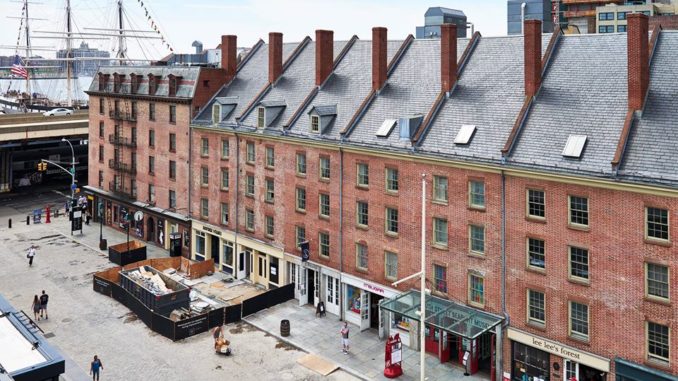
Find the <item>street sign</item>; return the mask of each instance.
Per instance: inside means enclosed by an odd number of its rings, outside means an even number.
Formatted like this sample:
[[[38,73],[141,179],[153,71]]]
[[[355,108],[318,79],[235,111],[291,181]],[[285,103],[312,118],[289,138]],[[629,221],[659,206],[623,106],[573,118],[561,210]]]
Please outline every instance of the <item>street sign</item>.
[[[134,213],[134,220],[138,222],[143,220],[143,212],[139,211],[138,211]]]
[[[75,190],[77,187],[78,186],[74,183],[72,184],[71,185],[71,190],[75,191]]]

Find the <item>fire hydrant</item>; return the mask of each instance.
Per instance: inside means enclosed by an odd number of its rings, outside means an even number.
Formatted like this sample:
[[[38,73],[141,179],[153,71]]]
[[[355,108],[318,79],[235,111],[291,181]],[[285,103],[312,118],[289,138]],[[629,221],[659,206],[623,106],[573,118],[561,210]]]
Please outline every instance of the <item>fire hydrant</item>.
[[[50,206],[46,206],[46,223],[50,223],[51,222],[50,215]]]

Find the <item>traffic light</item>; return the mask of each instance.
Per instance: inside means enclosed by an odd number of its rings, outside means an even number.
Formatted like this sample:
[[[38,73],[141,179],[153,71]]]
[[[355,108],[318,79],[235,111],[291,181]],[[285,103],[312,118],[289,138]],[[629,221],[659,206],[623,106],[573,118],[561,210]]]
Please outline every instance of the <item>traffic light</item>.
[[[39,162],[37,165],[38,172],[39,171],[46,171],[47,169],[47,163],[45,162]]]

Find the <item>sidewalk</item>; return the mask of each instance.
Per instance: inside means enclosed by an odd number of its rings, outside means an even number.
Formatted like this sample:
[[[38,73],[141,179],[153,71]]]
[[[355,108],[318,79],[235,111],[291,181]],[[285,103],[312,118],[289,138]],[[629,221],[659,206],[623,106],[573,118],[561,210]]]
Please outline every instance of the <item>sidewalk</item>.
[[[359,332],[357,326],[351,325],[351,352],[348,356],[342,353],[339,332],[341,324],[337,316],[329,314],[322,318],[315,318],[315,309],[309,306],[299,306],[295,299],[246,317],[243,320],[264,331],[307,352],[321,356],[335,363],[341,368],[357,377],[367,380],[390,380],[383,376],[385,341],[380,341],[375,331],[370,330]],[[437,358],[431,355],[426,355],[426,378],[430,381],[457,380],[473,381],[489,379],[489,375],[478,374],[464,377],[462,368],[447,364],[441,364]],[[401,381],[420,380],[420,353],[403,346],[403,376],[396,378]],[[279,337],[281,319],[289,319],[291,328],[289,337]]]

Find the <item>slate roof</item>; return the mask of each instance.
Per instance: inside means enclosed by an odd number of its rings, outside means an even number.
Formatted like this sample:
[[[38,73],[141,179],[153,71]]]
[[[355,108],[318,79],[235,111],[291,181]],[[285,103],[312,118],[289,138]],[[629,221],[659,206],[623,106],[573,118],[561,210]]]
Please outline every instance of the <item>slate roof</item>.
[[[198,67],[155,66],[154,66],[104,66],[99,68],[98,73],[110,75],[107,85],[103,92],[113,93],[114,73],[125,74],[119,93],[126,94],[130,94],[130,82],[131,74],[141,75],[142,79],[137,90],[136,94],[141,95],[148,95],[148,75],[152,74],[157,77],[159,81],[155,93],[151,96],[162,97],[168,97],[169,89],[168,76],[171,74],[182,78],[178,85],[176,96],[173,98],[193,98],[195,91],[195,84],[200,75],[200,71],[205,69]],[[88,91],[95,92],[99,92],[99,80],[98,75],[93,78]]]
[[[216,95],[201,111],[199,115],[192,121],[197,124],[212,124],[212,107],[217,97],[234,97],[238,99],[237,104],[234,110],[222,123],[225,124],[235,124],[235,118],[240,116],[245,109],[268,82],[268,44],[262,44],[254,51],[250,51],[251,56],[239,69],[235,78],[231,82],[224,84]],[[283,62],[285,62],[299,43],[283,43]]]
[[[319,138],[318,134],[310,133],[310,119],[307,115],[313,107],[325,105],[336,105],[337,115],[332,126],[321,138],[340,139],[339,131],[343,129],[352,117],[371,89],[371,77],[372,41],[357,40],[336,67],[330,79],[326,82],[306,108],[299,119],[290,127],[289,134],[307,136]],[[391,60],[402,44],[402,41],[387,41],[387,62]]]
[[[497,38],[481,38],[471,54],[458,80],[456,87],[445,102],[431,124],[423,140],[419,144],[419,149],[428,153],[461,156],[472,159],[495,161],[501,161],[501,149],[505,143],[524,101],[524,47],[522,35]],[[468,145],[455,145],[454,141],[462,125],[476,125],[476,130]],[[542,55],[544,54],[551,35],[542,36]]]
[[[678,65],[676,61],[678,56],[678,31],[661,31],[651,66],[649,92],[643,112],[633,125],[620,171],[622,176],[638,179],[654,178],[678,186]]]
[[[316,45],[315,41],[310,41],[295,58],[261,100],[260,104],[272,100],[285,102],[286,106],[275,120],[268,128],[271,129],[281,129],[294,113],[301,105],[315,85],[315,51]],[[255,112],[251,112],[239,122],[244,126],[255,127],[257,116]],[[334,41],[333,48],[334,52],[333,57],[337,57],[347,42],[348,41]]]
[[[545,167],[553,170],[608,175],[612,174],[611,162],[614,156],[628,108],[627,95],[627,43],[625,35],[609,34],[564,35],[542,82],[542,86],[530,111],[510,157],[510,162],[533,167]],[[587,135],[587,141],[580,158],[566,158],[561,154],[570,135]]]
[[[401,141],[397,125],[387,137],[377,137],[376,133],[386,119],[395,119],[417,115],[425,117],[441,90],[440,70],[440,40],[421,39],[413,41],[388,79],[385,86],[372,102],[357,124],[347,136],[347,140],[354,143],[387,146],[397,148],[409,148],[412,144],[408,138]],[[468,39],[458,39],[457,54],[460,58],[469,41]]]

